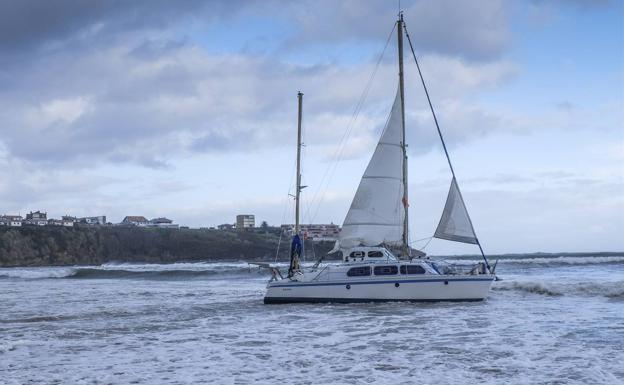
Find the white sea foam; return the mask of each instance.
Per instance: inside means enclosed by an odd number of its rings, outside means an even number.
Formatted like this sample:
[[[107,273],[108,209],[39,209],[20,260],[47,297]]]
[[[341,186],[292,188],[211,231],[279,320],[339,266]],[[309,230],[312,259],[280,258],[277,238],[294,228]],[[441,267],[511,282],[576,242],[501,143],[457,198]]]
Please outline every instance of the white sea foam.
[[[20,268],[0,268],[0,278],[42,279],[49,278],[142,278],[175,279],[176,275],[182,278],[239,274],[255,271],[263,271],[257,267],[246,262],[190,262],[188,263],[156,264],[109,263],[98,266],[44,267]],[[499,265],[503,266],[508,265],[537,266],[565,266],[599,264],[624,264],[624,256],[598,256],[594,257],[588,256],[581,257],[559,256],[557,257],[522,258],[500,258]],[[478,259],[446,259],[449,263],[468,266],[483,261]],[[273,265],[285,268],[288,264],[281,262]]]
[[[0,268],[0,278],[43,279],[52,278],[148,278],[173,279],[177,276],[182,278],[189,277],[213,277],[219,275],[227,276],[252,272],[267,272],[246,262],[221,262],[217,263],[205,262],[192,263],[152,264],[109,263],[98,266],[45,267],[19,268]],[[288,265],[284,263],[273,264],[284,269]]]
[[[552,279],[548,282],[541,280],[536,281],[516,280],[505,280],[497,282],[493,287],[494,290],[507,291],[511,290],[543,295],[552,296],[574,295],[579,296],[594,296],[612,298],[624,298],[624,281],[587,281],[569,282],[559,279]]]
[[[532,276],[522,276],[524,266],[497,283],[486,302],[414,304],[410,303],[295,305],[262,305],[265,282],[252,275],[238,275],[235,279],[220,273],[210,280],[197,281],[125,280],[121,279],[97,281],[74,279],[0,280],[1,324],[0,383],[135,383],[236,384],[269,383],[324,384],[400,384],[515,383],[616,384],[623,375],[621,347],[624,343],[624,316],[621,301],[581,292],[599,293],[622,284],[620,267],[601,264],[579,268],[541,266],[531,271]],[[100,270],[121,271],[132,267],[107,265]],[[228,271],[244,268],[245,264],[235,263],[224,267]],[[538,294],[540,290],[551,290],[562,295]],[[136,269],[167,269],[171,267],[153,266]],[[169,270],[175,272],[189,266],[184,264]]]
[[[537,265],[551,265],[555,266],[562,265],[575,265],[598,264],[617,264],[624,263],[624,256],[585,256],[581,257],[563,256],[556,257],[536,257],[528,258],[502,257],[498,259],[498,263],[503,264],[514,264]],[[464,265],[471,265],[484,261],[481,259],[462,259],[448,258],[443,261]],[[490,257],[490,264],[494,263],[496,258]]]
[[[32,268],[0,268],[0,278],[15,278],[30,279],[53,278],[60,278],[72,276],[77,270],[77,268],[71,267],[34,267]]]

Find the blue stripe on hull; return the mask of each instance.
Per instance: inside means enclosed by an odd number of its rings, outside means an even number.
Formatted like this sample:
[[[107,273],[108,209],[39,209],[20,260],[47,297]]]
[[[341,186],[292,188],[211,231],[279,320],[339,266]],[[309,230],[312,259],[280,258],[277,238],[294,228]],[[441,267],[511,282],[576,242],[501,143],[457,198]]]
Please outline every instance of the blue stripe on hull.
[[[264,304],[278,304],[301,303],[361,303],[384,302],[472,302],[483,301],[484,298],[447,299],[377,299],[355,298],[317,298],[295,297],[264,297]]]
[[[347,281],[339,282],[317,283],[305,283],[283,284],[279,284],[271,285],[270,288],[293,287],[316,286],[329,286],[344,285],[348,284],[352,285],[373,284],[393,284],[397,282],[402,283],[419,283],[442,282],[448,281],[449,282],[474,281],[493,281],[495,278],[459,278],[441,279],[436,279],[403,280],[399,279],[394,280],[372,281]]]

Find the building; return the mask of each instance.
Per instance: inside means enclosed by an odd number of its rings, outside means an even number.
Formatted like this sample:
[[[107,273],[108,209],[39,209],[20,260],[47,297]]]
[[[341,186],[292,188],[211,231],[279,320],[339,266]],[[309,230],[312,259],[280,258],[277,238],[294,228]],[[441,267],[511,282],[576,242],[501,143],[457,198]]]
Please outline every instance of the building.
[[[163,217],[158,217],[160,218],[155,218],[149,221],[149,225],[147,225],[151,227],[168,228],[177,228],[180,226],[177,224],[173,224],[173,221],[167,218]]]
[[[2,218],[4,223],[9,226],[17,227],[22,226],[23,221],[23,217],[20,216],[22,215],[4,215],[0,218]]]
[[[42,226],[44,226],[48,224],[47,217],[47,213],[38,211],[32,212],[32,211],[26,215],[26,220],[23,222],[26,224]]]
[[[139,226],[143,227],[148,226],[149,222],[144,216],[127,216],[123,219],[122,224],[125,225],[130,225]]]
[[[63,226],[64,224],[63,220],[55,219],[50,218],[50,219],[47,220],[47,225],[54,226]],[[73,227],[73,222],[72,225]]]
[[[255,216],[253,215],[237,215],[236,218],[236,227],[237,229],[241,229],[254,228],[255,226]]]
[[[235,226],[234,224],[220,224],[222,225],[218,225],[217,228],[219,230],[230,230],[236,227]]]
[[[300,233],[303,235],[304,239],[309,239],[317,241],[333,241],[337,240],[341,230],[339,226],[332,223],[330,224],[300,224]],[[281,226],[282,232],[292,235],[294,230],[294,224],[283,224]]]
[[[75,225],[74,224],[78,222],[78,219],[76,217],[72,216],[65,215],[61,217],[61,225],[65,227],[72,227]]]
[[[72,227],[77,223],[79,222],[78,218],[77,218],[73,216],[65,215],[61,217],[62,226],[67,227]]]
[[[32,211],[26,215],[26,219],[29,220],[47,220],[47,213],[42,213],[39,211],[32,212]]]
[[[85,217],[79,218],[78,222],[83,223],[89,225],[105,225],[106,223],[106,216],[94,216],[92,217]]]

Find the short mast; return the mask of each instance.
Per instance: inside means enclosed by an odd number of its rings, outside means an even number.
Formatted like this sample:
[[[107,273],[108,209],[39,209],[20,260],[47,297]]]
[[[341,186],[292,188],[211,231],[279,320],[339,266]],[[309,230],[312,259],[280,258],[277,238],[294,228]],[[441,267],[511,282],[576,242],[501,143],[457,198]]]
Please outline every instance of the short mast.
[[[303,250],[303,245],[299,236],[300,226],[300,195],[301,191],[304,186],[301,186],[301,157],[302,135],[302,102],[303,94],[298,91],[298,116],[297,139],[296,180],[295,205],[295,225],[291,247],[290,258],[290,263],[288,273],[288,278],[292,277],[296,272],[300,271],[300,266],[299,259]]]
[[[298,120],[297,143],[297,151],[296,172],[296,176],[295,215],[295,226],[294,233],[299,235],[299,231],[300,219],[299,220],[300,213],[300,203],[301,181],[301,173],[300,168],[301,164],[302,128],[302,105],[303,93],[298,92]]]
[[[407,149],[405,129],[404,89],[403,53],[403,14],[401,11],[397,23],[398,48],[399,66],[399,83],[400,95],[401,117],[401,144],[403,152],[402,172],[403,192],[402,202],[404,206],[403,230],[402,237],[402,246],[405,256],[409,257],[410,253],[408,241],[409,230],[408,203],[408,186],[407,163]]]

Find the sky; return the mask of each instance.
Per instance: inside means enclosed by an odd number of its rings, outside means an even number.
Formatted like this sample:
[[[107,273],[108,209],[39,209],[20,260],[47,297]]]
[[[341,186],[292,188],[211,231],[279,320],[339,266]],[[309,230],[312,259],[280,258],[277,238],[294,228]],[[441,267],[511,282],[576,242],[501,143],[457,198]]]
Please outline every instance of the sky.
[[[189,227],[205,227],[234,222],[236,214],[252,214],[272,225],[293,222],[293,193],[298,91],[304,92],[303,211],[303,223],[342,223],[389,113],[398,82],[396,31],[392,31],[398,12],[398,2],[376,0],[218,1],[119,1],[0,1],[0,213],[24,215],[32,210],[48,211],[49,217],[106,215],[110,222],[120,222],[125,215],[164,216]],[[574,0],[514,1],[402,0],[405,21],[430,92],[466,204],[485,253],[605,251],[624,251],[624,1]],[[409,144],[410,238],[429,253],[475,253],[474,247],[435,239],[428,242],[440,217],[451,178],[412,58],[405,56],[407,140]]]

